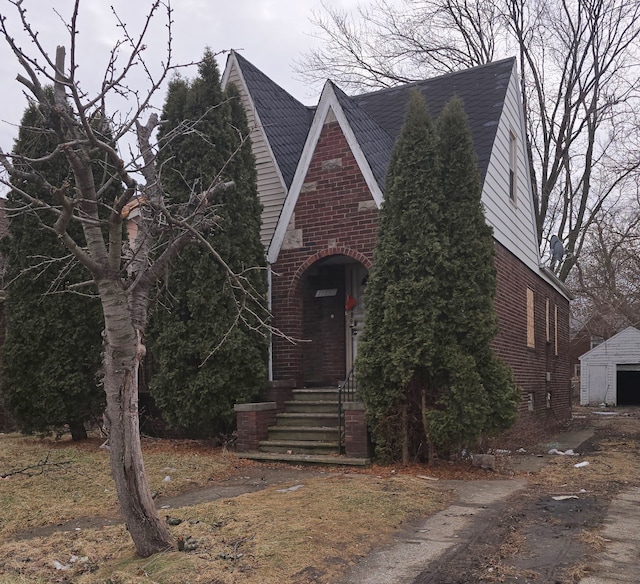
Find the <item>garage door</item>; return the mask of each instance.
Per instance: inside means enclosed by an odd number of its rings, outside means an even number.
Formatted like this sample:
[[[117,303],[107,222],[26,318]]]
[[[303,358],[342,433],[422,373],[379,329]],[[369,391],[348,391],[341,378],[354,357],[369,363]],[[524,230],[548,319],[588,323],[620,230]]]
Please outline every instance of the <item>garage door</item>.
[[[589,404],[597,404],[606,402],[607,386],[606,380],[607,366],[605,365],[590,365],[589,370]],[[610,399],[612,400],[613,395]]]
[[[640,405],[640,364],[625,364],[617,366],[617,377],[616,381],[617,391],[617,398],[616,402],[618,406]]]

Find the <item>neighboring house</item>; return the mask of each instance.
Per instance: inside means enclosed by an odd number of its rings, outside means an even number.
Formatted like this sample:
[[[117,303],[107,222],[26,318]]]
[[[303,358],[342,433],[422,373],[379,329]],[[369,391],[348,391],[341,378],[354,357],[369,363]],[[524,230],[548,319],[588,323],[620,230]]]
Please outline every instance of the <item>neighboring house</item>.
[[[640,405],[640,330],[633,327],[629,327],[598,345],[580,357],[581,380],[580,399],[581,405],[598,405],[604,403],[610,405]]]
[[[488,223],[493,227],[498,278],[495,302],[500,330],[493,344],[498,355],[511,366],[523,396],[521,412],[534,411],[562,421],[570,416],[569,327],[569,293],[547,268],[542,268],[537,240],[516,60],[508,59],[472,69],[398,87],[350,97],[328,80],[315,108],[302,105],[239,54],[230,53],[222,82],[237,85],[248,116],[258,175],[258,188],[264,208],[262,238],[267,250],[270,273],[270,300],[275,326],[290,338],[307,340],[293,344],[278,336],[273,339],[270,369],[273,389],[269,397],[280,404],[291,387],[335,386],[349,374],[357,353],[358,338],[364,322],[367,274],[372,265],[380,206],[384,198],[386,172],[392,148],[401,128],[410,91],[422,92],[435,119],[448,99],[457,94],[464,103],[474,141],[483,187],[482,199]]]
[[[585,321],[574,317],[570,319],[570,333],[569,360],[573,391],[573,397],[576,398],[580,396],[580,379],[581,375],[580,366],[580,357],[628,326],[628,323],[622,323],[619,318],[614,324],[612,317],[605,317],[596,315],[589,318]]]

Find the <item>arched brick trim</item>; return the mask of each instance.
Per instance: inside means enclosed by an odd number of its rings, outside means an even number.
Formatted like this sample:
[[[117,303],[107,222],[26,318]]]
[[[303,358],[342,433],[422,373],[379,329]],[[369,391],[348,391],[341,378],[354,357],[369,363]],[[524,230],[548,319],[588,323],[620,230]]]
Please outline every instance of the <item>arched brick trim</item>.
[[[306,259],[297,269],[290,283],[287,295],[289,299],[296,293],[303,274],[315,263],[323,258],[335,255],[342,255],[347,256],[361,263],[367,270],[371,270],[372,261],[366,256],[360,252],[347,247],[334,247],[321,250]]]

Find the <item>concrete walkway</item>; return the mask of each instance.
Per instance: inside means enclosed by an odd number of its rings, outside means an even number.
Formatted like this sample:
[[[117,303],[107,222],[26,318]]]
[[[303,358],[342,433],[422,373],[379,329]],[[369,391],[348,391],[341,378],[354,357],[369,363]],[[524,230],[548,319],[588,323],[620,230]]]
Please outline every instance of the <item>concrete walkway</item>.
[[[417,524],[411,532],[406,532],[389,547],[378,550],[366,557],[349,572],[344,580],[344,584],[407,584],[412,582],[429,568],[437,572],[437,563],[452,550],[463,548],[482,535],[482,530],[478,529],[478,525],[490,526],[492,519],[501,512],[503,503],[512,494],[525,487],[527,482],[524,478],[499,481],[444,481],[437,483],[439,487],[455,489],[456,502],[444,510]]]
[[[437,582],[438,565],[446,561],[447,557],[458,552],[482,537],[484,530],[492,524],[492,519],[498,517],[509,497],[529,485],[526,478],[507,480],[483,481],[444,481],[437,483],[439,487],[454,490],[456,500],[451,506],[416,525],[412,532],[406,532],[389,546],[378,550],[363,559],[347,573],[344,584],[411,584],[420,576],[420,582]],[[547,451],[552,448],[560,450],[574,449],[593,436],[593,430],[581,430],[561,434],[551,438],[545,446]],[[511,469],[519,473],[536,472],[554,455],[541,455],[524,454],[511,456]],[[634,580],[621,580],[620,582],[638,582],[637,572]],[[599,579],[581,584],[600,584]]]
[[[640,581],[640,488],[635,487],[620,494],[613,500],[609,509],[601,536],[605,539],[606,545],[605,551],[598,555],[595,574],[581,580],[579,584],[611,584],[636,583]]]

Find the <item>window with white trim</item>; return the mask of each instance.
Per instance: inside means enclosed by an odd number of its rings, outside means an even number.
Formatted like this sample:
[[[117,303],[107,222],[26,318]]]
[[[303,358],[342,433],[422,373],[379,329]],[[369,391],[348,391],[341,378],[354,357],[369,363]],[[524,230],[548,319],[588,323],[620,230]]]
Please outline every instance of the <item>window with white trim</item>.
[[[554,355],[557,356],[559,355],[558,344],[558,307],[556,304],[554,307]]]
[[[516,202],[517,182],[517,138],[514,132],[510,130],[509,135],[509,198],[512,202]]]
[[[550,301],[547,297],[546,302],[546,343],[550,343],[551,339],[550,326]]]

